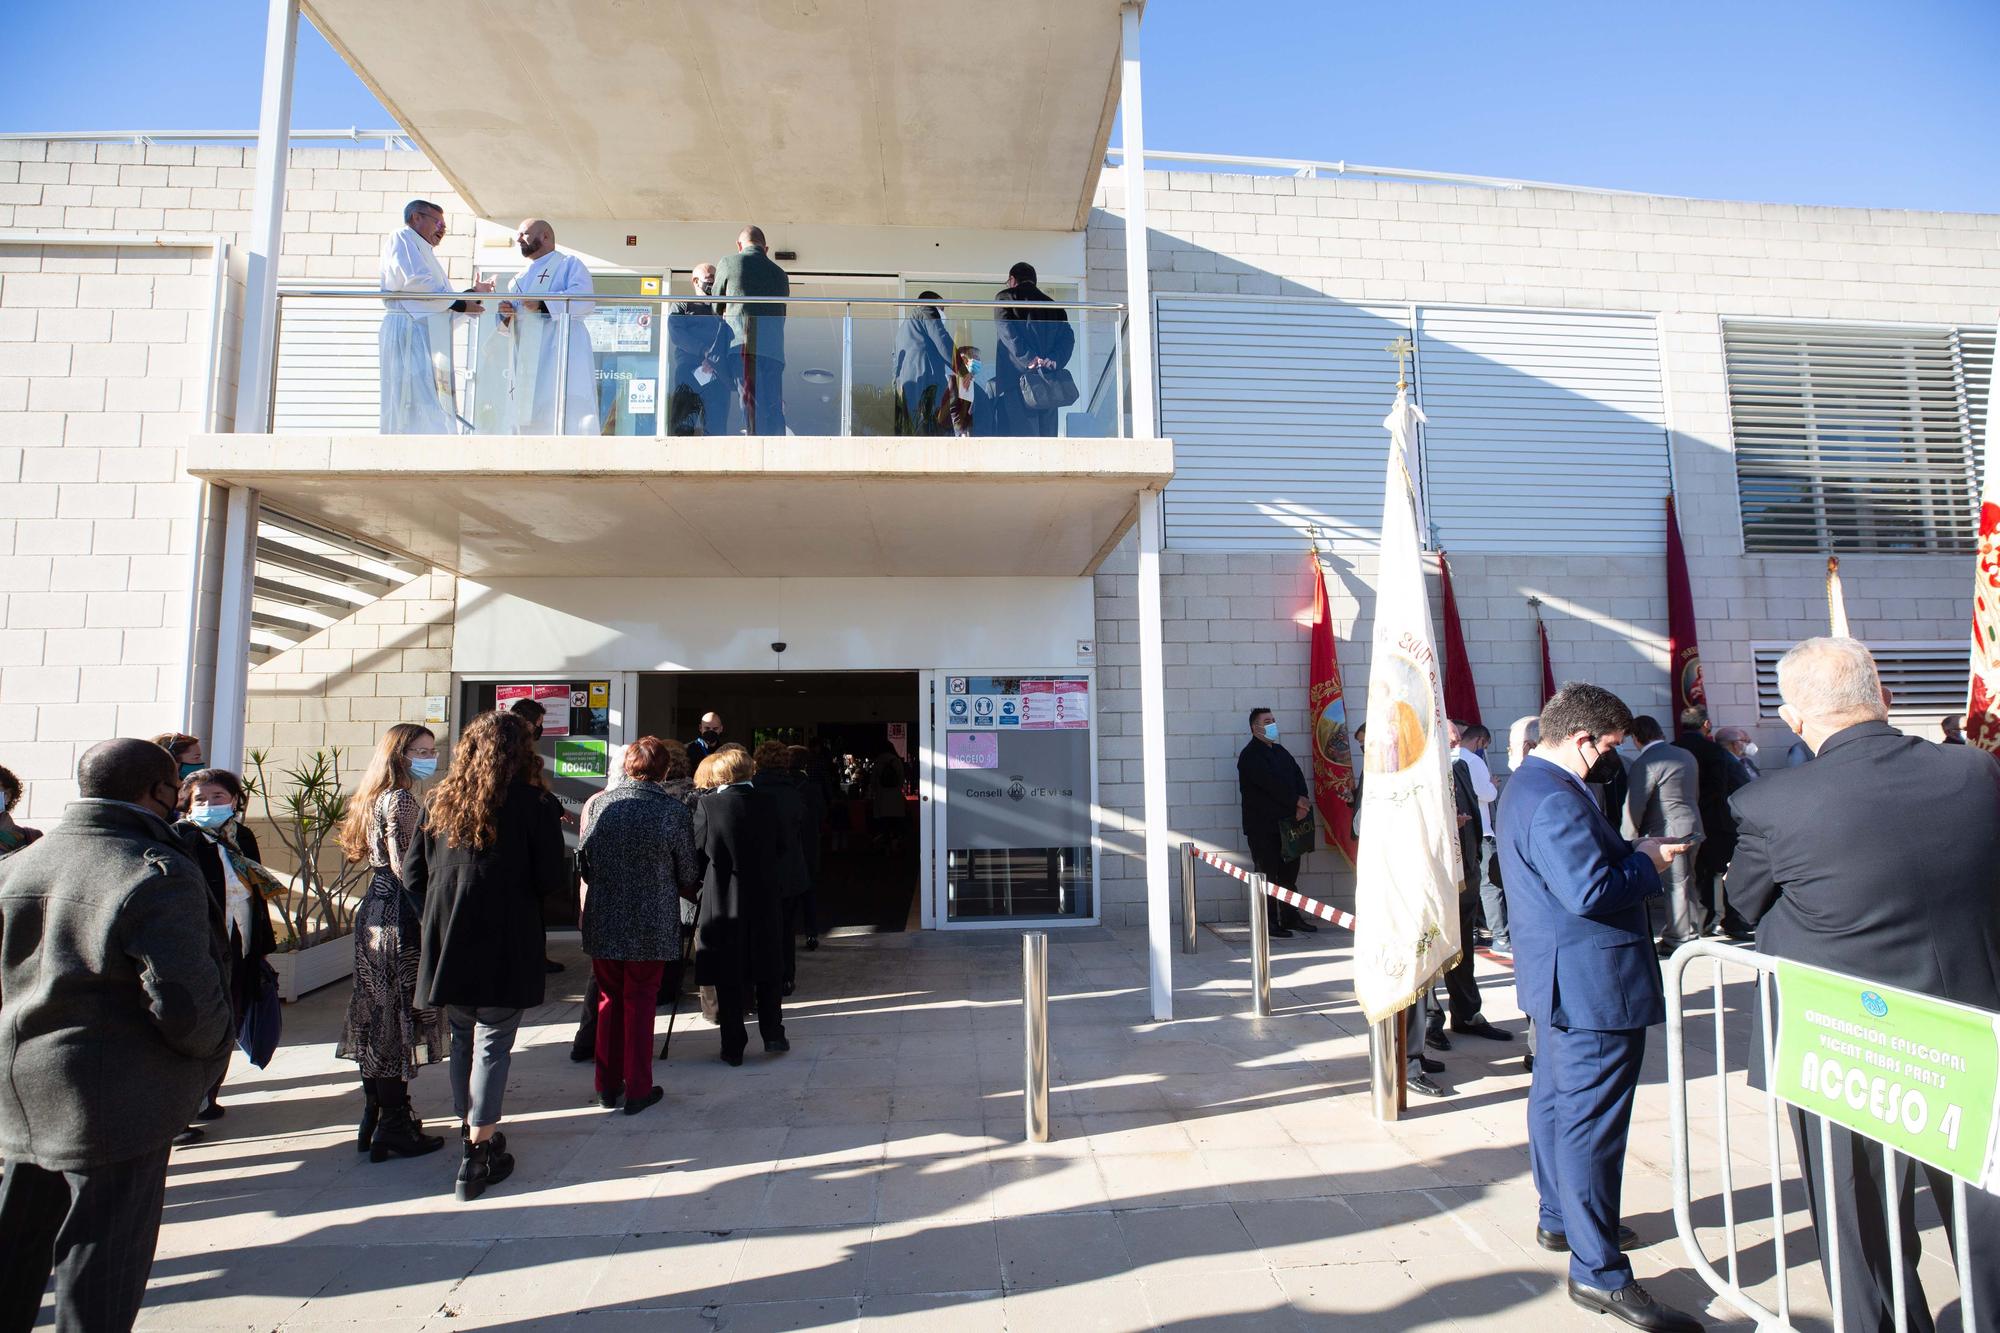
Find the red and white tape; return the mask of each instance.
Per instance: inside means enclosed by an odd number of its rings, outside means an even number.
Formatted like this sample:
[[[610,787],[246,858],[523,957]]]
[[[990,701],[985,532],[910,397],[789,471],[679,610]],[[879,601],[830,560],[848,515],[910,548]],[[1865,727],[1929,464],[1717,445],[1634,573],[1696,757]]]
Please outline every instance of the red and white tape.
[[[1272,885],[1267,880],[1264,886],[1266,895],[1351,931],[1355,929],[1356,919],[1353,915],[1295,892]],[[1196,858],[1233,877],[1246,882],[1251,879],[1251,873],[1215,854],[1197,848],[1194,853]]]

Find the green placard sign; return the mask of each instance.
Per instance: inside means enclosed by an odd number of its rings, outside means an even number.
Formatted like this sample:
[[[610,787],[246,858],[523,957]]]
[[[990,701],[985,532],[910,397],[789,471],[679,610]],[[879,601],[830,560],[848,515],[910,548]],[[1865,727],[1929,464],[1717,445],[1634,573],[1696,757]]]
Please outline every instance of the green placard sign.
[[[1796,963],[1777,962],[1778,1009],[1775,1094],[1785,1102],[1846,1127],[1977,1185],[2000,1176],[1992,1170],[1997,1101],[2000,1097],[2000,1015]]]
[[[555,740],[555,767],[557,776],[571,778],[608,778],[608,742],[602,739],[574,738]]]

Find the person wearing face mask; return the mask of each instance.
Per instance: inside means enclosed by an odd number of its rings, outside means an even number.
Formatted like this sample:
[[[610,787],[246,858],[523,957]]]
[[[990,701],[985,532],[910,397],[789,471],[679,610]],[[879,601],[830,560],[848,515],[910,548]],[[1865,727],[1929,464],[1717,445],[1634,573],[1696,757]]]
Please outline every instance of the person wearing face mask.
[[[480,351],[480,430],[523,435],[597,435],[601,433],[594,352],[585,319],[595,308],[594,301],[578,299],[547,301],[546,296],[587,297],[594,293],[590,271],[578,257],[556,250],[554,227],[544,219],[525,219],[516,230],[515,242],[527,266],[507,284],[508,299],[501,300]],[[558,378],[565,384],[562,423],[555,418]],[[562,350],[567,312],[567,353]]]
[[[729,330],[714,302],[702,299],[676,302],[669,308],[668,333],[672,356],[672,394],[669,406],[669,433],[676,435],[717,435],[727,433],[732,382],[729,377]],[[691,270],[691,281],[695,294],[703,299],[714,295],[717,266],[703,263]]]
[[[226,1067],[234,1034],[221,910],[172,826],[179,786],[173,757],[150,739],[120,738],[90,746],[76,766],[79,795],[45,837],[0,862],[0,1131],[0,1329],[31,1328],[53,1274],[56,1328],[129,1329],[139,1312],[156,1248],[171,1145]]]
[[[268,908],[246,864],[262,861],[256,837],[242,820],[244,793],[239,776],[224,769],[205,768],[183,779],[176,807],[181,817],[175,827],[201,869],[212,899],[222,911],[231,975],[230,993],[234,1018],[238,1026],[261,989],[265,959],[277,948]],[[218,1100],[222,1078],[218,1077],[196,1119],[215,1120],[225,1113]]]
[[[688,743],[687,750],[691,766],[695,766],[718,751],[724,743],[725,728],[723,720],[717,712],[707,712],[700,719],[698,738]]]
[[[170,731],[154,737],[153,742],[169,752],[174,757],[177,767],[177,781],[184,781],[195,773],[207,767],[202,742],[196,736]]]
[[[1613,752],[1633,726],[1632,713],[1616,695],[1589,683],[1569,683],[1552,696],[1539,718],[1540,741],[1513,773],[1501,794],[1495,821],[1515,952],[1516,1000],[1537,1026],[1537,1056],[1528,1108],[1531,1167],[1540,1202],[1536,1241],[1543,1249],[1570,1253],[1568,1293],[1574,1303],[1643,1329],[1699,1330],[1698,1320],[1656,1302],[1636,1281],[1620,1249],[1634,1238],[1619,1222],[1623,1160],[1648,1027],[1664,1022],[1663,992],[1647,906],[1662,890],[1661,874],[1688,846],[1655,836],[1628,843],[1607,819],[1585,780],[1605,754]]]
[[[1297,760],[1278,742],[1279,728],[1271,709],[1260,707],[1249,712],[1251,738],[1239,754],[1237,762],[1242,808],[1242,825],[1255,868],[1274,886],[1296,890],[1301,861],[1283,858],[1280,836],[1282,825],[1309,817],[1311,811],[1310,790]],[[1270,933],[1275,938],[1290,938],[1295,931],[1316,932],[1317,927],[1292,906],[1267,895],[1265,905]]]
[[[994,435],[993,402],[989,384],[981,379],[987,369],[978,347],[966,343],[954,349],[951,372],[946,378],[941,416],[951,434],[961,437]]]
[[[895,432],[899,435],[938,435],[950,431],[944,408],[945,387],[954,363],[953,342],[938,305],[911,306],[898,326],[894,348],[892,372],[895,389]],[[935,291],[921,291],[919,301],[935,301],[941,299]]]
[[[415,999],[419,956],[420,906],[404,888],[402,867],[420,826],[419,788],[436,777],[438,762],[435,734],[414,723],[391,725],[376,748],[339,831],[339,843],[348,860],[371,866],[370,886],[354,918],[354,982],[346,1022],[335,1054],[358,1063],[365,1100],[355,1146],[379,1163],[390,1155],[417,1156],[440,1150],[445,1140],[425,1133],[410,1104],[408,1084],[423,1065],[444,1059],[450,1046],[440,1011],[418,1007]]]
[[[1725,751],[1729,761],[1733,790],[1761,777],[1761,773],[1755,761],[1759,748],[1743,728],[1727,727],[1716,730],[1715,738]]]
[[[0,858],[18,851],[42,836],[40,830],[20,825],[15,818],[16,812],[22,808],[23,788],[17,777],[10,770],[0,767]]]

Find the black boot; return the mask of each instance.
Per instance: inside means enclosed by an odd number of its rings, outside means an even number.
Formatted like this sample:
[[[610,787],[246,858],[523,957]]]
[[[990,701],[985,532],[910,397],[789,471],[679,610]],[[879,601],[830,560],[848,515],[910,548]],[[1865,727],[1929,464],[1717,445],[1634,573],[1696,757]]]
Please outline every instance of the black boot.
[[[376,1128],[380,1118],[381,1108],[377,1092],[372,1082],[364,1080],[365,1109],[359,1124],[356,1146],[358,1151],[366,1152],[371,1149]]]
[[[504,1181],[512,1172],[515,1160],[503,1150],[497,1149],[493,1140],[475,1144],[467,1142],[463,1148],[462,1159],[456,1181],[456,1198],[462,1202],[475,1200],[490,1186]]]
[[[391,1154],[404,1157],[422,1156],[442,1148],[444,1141],[441,1137],[425,1134],[407,1105],[383,1108],[370,1148],[370,1161],[382,1162]]]
[[[496,1131],[488,1140],[493,1146],[494,1151],[502,1153],[506,1151],[507,1140],[504,1132]],[[462,1122],[459,1127],[462,1148],[469,1138],[469,1127]]]

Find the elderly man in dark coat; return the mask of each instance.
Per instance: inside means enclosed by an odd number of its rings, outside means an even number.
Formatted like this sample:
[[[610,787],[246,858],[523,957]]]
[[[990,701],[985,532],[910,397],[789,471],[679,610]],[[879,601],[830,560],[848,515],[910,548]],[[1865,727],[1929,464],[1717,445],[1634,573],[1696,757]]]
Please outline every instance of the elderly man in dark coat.
[[[781,872],[791,834],[772,794],[751,786],[753,766],[749,754],[731,748],[715,756],[717,787],[694,810],[695,843],[705,871],[697,930],[696,976],[698,985],[716,987],[723,1061],[740,1066],[748,1039],[745,1018],[753,993],[764,1050],[775,1054],[789,1050],[782,1019],[784,932]]]
[[[946,382],[951,372],[954,344],[938,305],[922,305],[910,308],[898,326],[893,355],[893,374],[895,390],[895,426],[897,435],[946,435],[951,430],[943,415]],[[921,301],[941,300],[937,292],[927,290],[918,294]]]
[[[0,1329],[31,1328],[53,1271],[57,1324],[62,1329],[128,1329],[138,1313],[157,1244],[170,1146],[227,1066],[233,1030],[221,910],[172,829],[178,776],[172,756],[148,740],[118,738],[86,750],[76,773],[82,798],[69,806],[58,828],[0,864],[0,1158]]]

